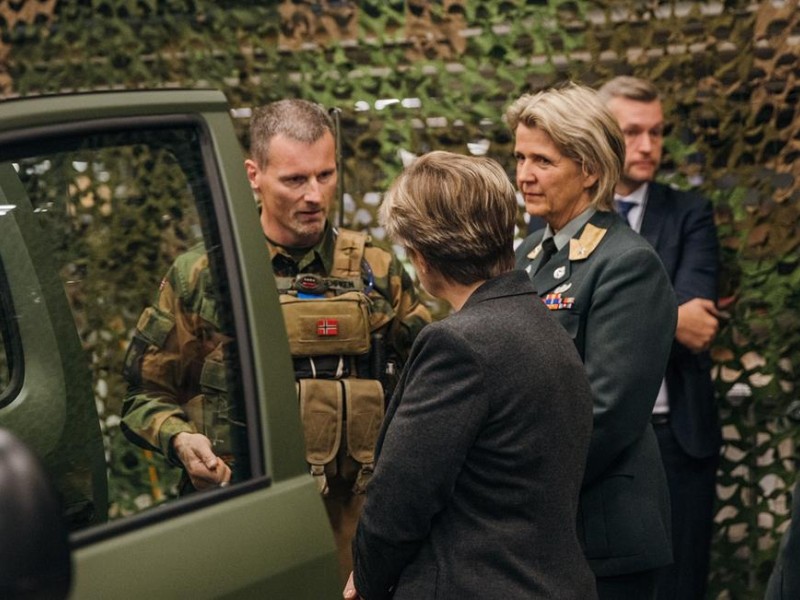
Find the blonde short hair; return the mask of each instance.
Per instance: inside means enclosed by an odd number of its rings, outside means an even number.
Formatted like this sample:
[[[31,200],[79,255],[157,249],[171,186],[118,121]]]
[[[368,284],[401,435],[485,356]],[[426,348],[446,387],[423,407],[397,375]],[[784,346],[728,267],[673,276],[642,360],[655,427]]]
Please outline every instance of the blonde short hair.
[[[390,238],[422,256],[429,265],[449,280],[467,285],[493,277],[512,269],[514,265],[513,239],[518,207],[514,186],[500,164],[486,157],[475,157],[437,151],[419,157],[393,183],[384,198],[378,215]]]
[[[510,105],[504,116],[512,132],[516,132],[518,125],[539,129],[548,135],[562,154],[578,163],[587,174],[597,175],[597,181],[589,190],[592,205],[601,210],[612,210],[614,190],[621,175],[625,157],[625,143],[623,135],[615,118],[598,98],[597,92],[583,85],[570,83],[562,87],[552,88],[533,94],[525,94]]]

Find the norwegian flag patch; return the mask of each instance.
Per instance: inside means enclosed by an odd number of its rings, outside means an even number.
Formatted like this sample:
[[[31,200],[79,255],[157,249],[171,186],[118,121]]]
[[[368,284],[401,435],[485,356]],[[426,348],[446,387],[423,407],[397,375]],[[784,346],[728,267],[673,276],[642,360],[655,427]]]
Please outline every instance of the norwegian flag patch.
[[[330,318],[326,318],[317,320],[317,336],[338,336],[338,320]]]

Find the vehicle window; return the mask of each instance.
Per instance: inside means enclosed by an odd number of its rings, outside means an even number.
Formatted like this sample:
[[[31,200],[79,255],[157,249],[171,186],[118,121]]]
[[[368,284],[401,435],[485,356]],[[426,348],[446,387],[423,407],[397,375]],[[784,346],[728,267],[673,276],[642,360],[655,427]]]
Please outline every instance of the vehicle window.
[[[10,306],[10,296],[7,283],[1,261],[0,262],[0,407],[4,405],[12,393],[10,389],[13,373],[19,367],[14,364],[14,337],[12,333],[14,330],[13,326],[14,322],[12,318],[13,312]]]
[[[202,130],[196,125],[155,126],[101,133],[82,132],[56,141],[21,144],[10,159],[27,196],[36,231],[28,231],[26,239],[41,245],[60,288],[66,315],[58,315],[58,302],[48,302],[51,318],[69,322],[79,342],[77,359],[68,351],[71,366],[64,384],[67,404],[66,438],[49,451],[52,457],[70,445],[91,445],[93,437],[100,441],[105,476],[93,478],[95,515],[72,518],[73,528],[100,521],[117,519],[178,498],[186,489],[173,457],[164,457],[158,431],[164,424],[164,406],[175,406],[175,414],[209,437],[216,453],[232,467],[234,483],[250,477],[245,420],[236,365],[237,357],[226,278],[212,205],[212,194],[202,151]],[[48,468],[69,472],[54,475],[64,497],[74,496],[75,476],[89,480],[87,454],[80,461],[46,460]],[[8,384],[8,351],[0,356],[0,391]],[[24,293],[15,293],[16,317],[25,312]],[[22,338],[25,354],[38,340]],[[91,422],[80,414],[79,406],[92,411]],[[101,501],[103,484],[107,485],[107,508]]]
[[[0,321],[2,321],[2,325],[0,325],[0,397],[2,397],[10,381],[10,375],[9,354],[6,348],[7,340],[7,336],[4,330],[8,317],[3,310],[0,304]]]

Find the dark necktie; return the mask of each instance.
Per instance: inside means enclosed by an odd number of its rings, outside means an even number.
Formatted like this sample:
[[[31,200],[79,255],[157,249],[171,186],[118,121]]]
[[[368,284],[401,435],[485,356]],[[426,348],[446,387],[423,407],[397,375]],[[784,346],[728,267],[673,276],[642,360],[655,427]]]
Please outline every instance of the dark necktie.
[[[550,259],[557,251],[557,248],[553,237],[545,239],[542,243],[542,247],[541,258],[536,270],[535,274],[539,272],[542,268]]]
[[[628,219],[628,215],[632,208],[636,206],[636,203],[624,200],[616,200],[617,211],[620,216],[630,225]]]

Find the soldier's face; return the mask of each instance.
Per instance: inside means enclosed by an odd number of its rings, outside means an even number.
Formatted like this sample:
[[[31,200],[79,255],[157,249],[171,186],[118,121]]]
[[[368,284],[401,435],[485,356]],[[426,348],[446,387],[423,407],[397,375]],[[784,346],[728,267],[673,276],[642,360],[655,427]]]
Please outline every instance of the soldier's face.
[[[252,188],[260,198],[262,203],[261,223],[265,234],[270,240],[282,245],[294,247],[310,247],[320,239],[336,192],[337,176],[334,137],[327,131],[322,138],[310,144],[291,139],[281,134],[271,139],[269,146],[268,164],[262,169],[252,160],[244,161]]]
[[[661,101],[643,102],[621,97],[614,97],[607,103],[607,107],[617,120],[624,135],[626,144],[625,162],[621,179],[617,187],[617,192],[627,196],[643,183],[653,180],[661,160],[663,145],[664,120]]]

